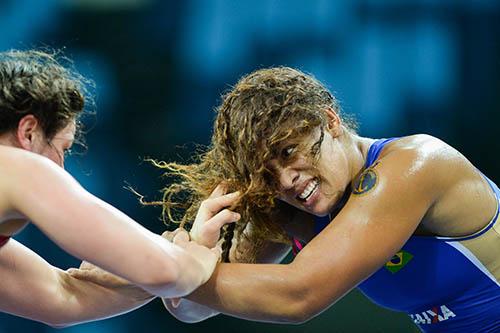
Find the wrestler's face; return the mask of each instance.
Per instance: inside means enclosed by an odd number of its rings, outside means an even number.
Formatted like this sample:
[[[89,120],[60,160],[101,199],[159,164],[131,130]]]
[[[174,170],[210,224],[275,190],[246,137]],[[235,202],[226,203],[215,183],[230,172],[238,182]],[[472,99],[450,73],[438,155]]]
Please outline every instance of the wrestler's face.
[[[304,139],[305,143],[300,150],[296,151],[298,147],[296,143],[284,144],[279,153],[280,157],[271,160],[268,166],[274,173],[278,187],[278,198],[283,201],[297,208],[317,216],[323,216],[329,214],[342,197],[352,178],[350,170],[348,157],[339,138],[341,132],[339,122],[327,128],[317,128]]]
[[[64,162],[65,156],[70,149],[74,141],[75,134],[76,128],[75,122],[70,122],[68,125],[55,134],[53,138],[49,140],[45,139],[46,140],[40,140],[39,144],[34,147],[33,152],[37,153],[50,159],[56,163],[60,166],[64,168]]]

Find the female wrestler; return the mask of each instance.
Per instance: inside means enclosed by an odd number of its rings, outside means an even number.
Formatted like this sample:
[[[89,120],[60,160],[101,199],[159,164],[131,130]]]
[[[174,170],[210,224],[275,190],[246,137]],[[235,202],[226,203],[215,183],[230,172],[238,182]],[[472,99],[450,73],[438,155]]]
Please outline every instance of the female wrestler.
[[[209,278],[219,257],[217,249],[211,250],[182,238],[178,247],[150,232],[116,209],[87,192],[63,170],[65,152],[72,146],[85,100],[85,83],[82,77],[59,64],[53,55],[36,51],[11,51],[0,53],[0,278],[0,310],[9,313],[55,325],[86,321],[122,312],[145,303],[152,298],[143,292],[122,289],[120,294],[72,277],[65,272],[49,264],[32,251],[10,238],[31,221],[62,248],[77,257],[91,262],[129,280],[153,295],[168,296],[185,296]],[[137,298],[133,303],[129,301],[132,295]],[[121,305],[126,298],[127,306]],[[102,300],[107,300],[105,309]]]
[[[224,208],[241,213],[233,236],[226,230],[225,241],[232,240],[231,262],[266,262],[279,260],[292,243],[300,251],[291,264],[220,264],[208,282],[174,307],[167,299],[165,305],[179,319],[190,322],[198,321],[220,312],[251,320],[291,323],[304,322],[319,314],[355,287],[381,306],[407,313],[422,330],[429,332],[497,332],[500,326],[500,227],[497,222],[499,189],[483,175],[458,151],[434,137],[422,135],[376,140],[359,136],[341,119],[336,101],[324,86],[312,77],[294,69],[281,67],[259,70],[244,77],[225,95],[217,113],[211,146],[196,165],[160,164],[168,173],[180,175],[182,180],[165,191],[165,205],[167,212],[179,189],[193,193],[182,222],[194,220],[195,215],[213,214]],[[212,247],[217,240],[204,234],[211,226],[200,217],[193,226],[191,238]],[[216,211],[213,207],[215,199],[227,197],[226,190],[240,192]],[[221,181],[226,184],[216,188]]]

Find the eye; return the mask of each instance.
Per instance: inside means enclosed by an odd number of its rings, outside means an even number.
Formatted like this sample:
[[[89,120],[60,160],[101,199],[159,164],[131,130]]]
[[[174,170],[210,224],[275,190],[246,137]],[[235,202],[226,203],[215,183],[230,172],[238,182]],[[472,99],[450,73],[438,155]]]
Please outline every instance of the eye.
[[[284,148],[281,152],[281,156],[286,159],[290,157],[295,153],[297,146],[298,145],[291,145],[293,146],[288,146]]]

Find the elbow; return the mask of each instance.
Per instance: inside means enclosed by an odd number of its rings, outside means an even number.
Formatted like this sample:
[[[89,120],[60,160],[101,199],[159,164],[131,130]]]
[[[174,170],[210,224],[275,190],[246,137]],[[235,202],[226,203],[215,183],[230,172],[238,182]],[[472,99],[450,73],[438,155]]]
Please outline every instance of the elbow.
[[[287,300],[285,304],[287,304],[287,309],[282,317],[287,324],[293,324],[298,325],[307,322],[315,317],[319,314],[331,304],[333,304],[333,300],[331,303],[325,304],[325,299],[322,294],[322,290],[316,286],[318,285],[311,282],[305,277],[296,276],[290,283],[289,291],[287,293],[289,298]]]
[[[311,306],[307,303],[298,299],[295,303],[290,306],[285,316],[282,317],[283,321],[288,324],[298,325],[305,323],[315,317],[316,313],[313,311]]]

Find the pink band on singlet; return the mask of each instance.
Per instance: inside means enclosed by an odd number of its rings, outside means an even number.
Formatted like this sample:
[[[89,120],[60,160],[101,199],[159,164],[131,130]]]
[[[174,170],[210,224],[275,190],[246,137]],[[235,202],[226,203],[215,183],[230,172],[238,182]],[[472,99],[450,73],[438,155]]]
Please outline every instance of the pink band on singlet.
[[[292,238],[292,250],[294,255],[296,255],[302,250],[303,246],[299,240],[297,238],[293,237]]]
[[[299,249],[297,250],[302,250],[303,247],[299,240],[295,238],[293,238],[293,239],[295,246]]]
[[[2,247],[10,238],[10,236],[6,236],[0,235],[0,247]]]

